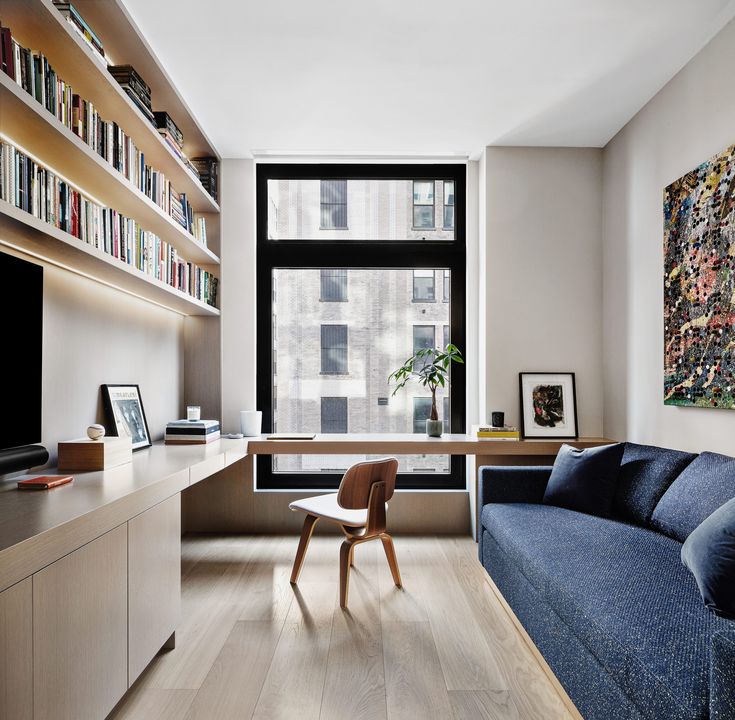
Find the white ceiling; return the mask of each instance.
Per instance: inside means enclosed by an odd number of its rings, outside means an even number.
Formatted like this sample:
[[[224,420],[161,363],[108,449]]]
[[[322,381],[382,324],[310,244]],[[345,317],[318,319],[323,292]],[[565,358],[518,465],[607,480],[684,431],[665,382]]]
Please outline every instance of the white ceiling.
[[[255,152],[328,154],[477,155],[486,144],[602,146],[735,15],[735,0],[430,0],[206,0],[122,0],[220,153],[225,157],[248,157]]]

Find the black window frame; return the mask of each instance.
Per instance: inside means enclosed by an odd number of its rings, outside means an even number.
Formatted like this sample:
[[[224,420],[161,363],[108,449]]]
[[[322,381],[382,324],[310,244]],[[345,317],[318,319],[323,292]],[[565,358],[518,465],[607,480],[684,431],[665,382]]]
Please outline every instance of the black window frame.
[[[343,178],[320,178],[320,219],[319,230],[348,230],[347,204],[348,200],[347,195],[347,181]],[[324,200],[324,180],[343,183],[344,200],[336,202]],[[326,225],[323,223],[325,207],[330,208],[343,208],[342,214],[344,221],[344,225]],[[330,212],[328,217],[332,218],[335,216]]]
[[[256,339],[258,348],[273,348],[272,284],[274,269],[329,268],[448,269],[458,280],[451,283],[450,324],[452,341],[464,350],[466,334],[466,301],[464,280],[466,273],[466,164],[317,164],[257,163],[256,168]],[[268,181],[289,179],[426,180],[453,180],[455,184],[455,220],[454,237],[446,239],[374,240],[305,239],[289,240],[268,239]],[[273,472],[271,456],[257,456],[257,489],[336,490],[341,479],[341,473]],[[398,473],[397,489],[462,490],[466,489],[465,456],[450,456],[450,470],[448,474],[432,472]],[[256,403],[263,413],[263,429],[272,432],[274,419],[273,400],[272,351],[256,352]],[[465,365],[452,364],[450,371],[450,411],[452,432],[465,433],[466,389]]]
[[[447,185],[448,181],[445,180],[442,187],[443,193],[442,226],[443,230],[452,230],[454,227],[454,214],[455,201],[453,196],[452,204],[447,202]],[[453,208],[453,221],[451,225],[446,225],[446,210],[449,206]],[[454,190],[453,193],[454,197]]]

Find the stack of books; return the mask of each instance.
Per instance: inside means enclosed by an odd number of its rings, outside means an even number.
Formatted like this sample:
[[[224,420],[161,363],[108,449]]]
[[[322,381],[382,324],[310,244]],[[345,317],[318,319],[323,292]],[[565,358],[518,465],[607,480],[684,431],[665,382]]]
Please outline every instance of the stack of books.
[[[204,188],[217,203],[218,199],[218,162],[216,158],[212,157],[199,157],[197,158],[192,158],[191,162],[198,172],[199,178]]]
[[[108,67],[108,71],[121,86],[136,106],[153,125],[156,126],[154,115],[152,109],[151,96],[151,92],[150,88],[131,65],[117,65]]]
[[[488,426],[477,426],[475,429],[475,436],[479,439],[513,440],[520,440],[520,434],[517,428],[512,426],[504,426],[500,427]]]
[[[214,420],[202,420],[198,421],[179,420],[171,422],[166,425],[165,440],[165,444],[206,444],[211,442],[220,438],[220,425],[218,421]]]
[[[63,2],[60,0],[53,0],[53,4],[57,9],[67,20],[74,29],[94,51],[93,56],[107,66],[103,45],[99,38],[71,3]]]

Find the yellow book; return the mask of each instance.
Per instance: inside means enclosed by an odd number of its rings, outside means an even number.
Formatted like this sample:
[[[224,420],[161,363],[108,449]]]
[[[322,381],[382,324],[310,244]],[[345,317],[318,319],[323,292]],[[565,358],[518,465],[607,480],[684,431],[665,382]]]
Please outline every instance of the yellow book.
[[[511,439],[516,440],[520,439],[520,433],[517,431],[478,431],[475,437],[482,439]]]

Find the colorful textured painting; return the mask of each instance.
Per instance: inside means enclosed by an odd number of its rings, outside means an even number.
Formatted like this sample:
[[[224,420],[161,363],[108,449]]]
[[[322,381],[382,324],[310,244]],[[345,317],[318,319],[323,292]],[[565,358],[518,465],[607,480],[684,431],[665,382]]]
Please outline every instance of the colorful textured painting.
[[[664,402],[668,405],[726,408],[735,408],[735,144],[668,186],[664,193]]]

